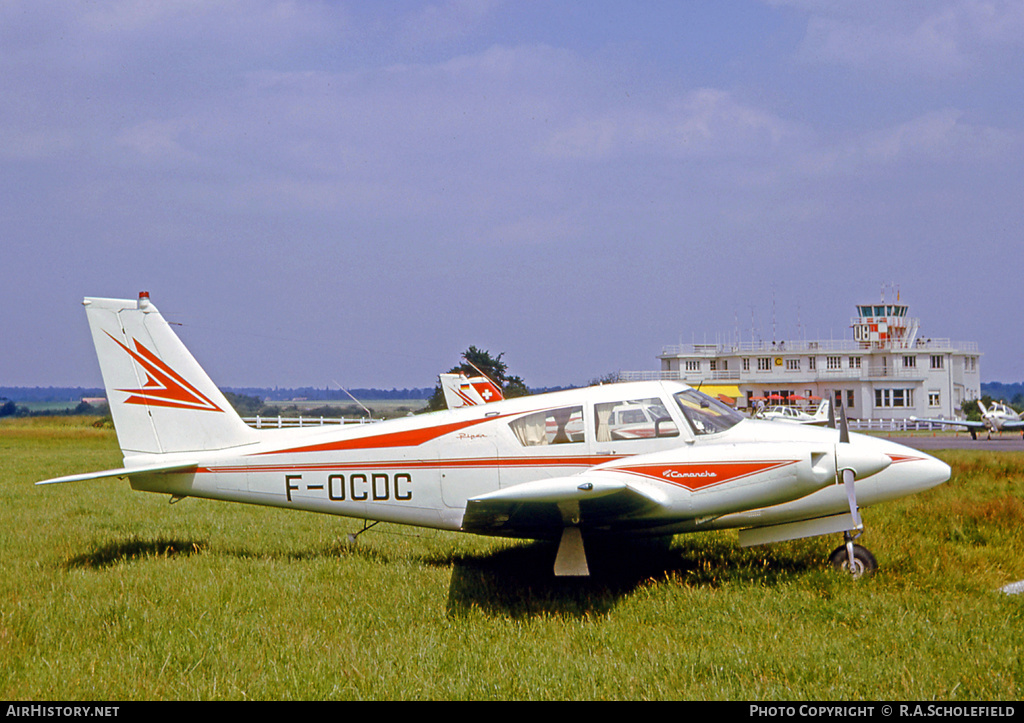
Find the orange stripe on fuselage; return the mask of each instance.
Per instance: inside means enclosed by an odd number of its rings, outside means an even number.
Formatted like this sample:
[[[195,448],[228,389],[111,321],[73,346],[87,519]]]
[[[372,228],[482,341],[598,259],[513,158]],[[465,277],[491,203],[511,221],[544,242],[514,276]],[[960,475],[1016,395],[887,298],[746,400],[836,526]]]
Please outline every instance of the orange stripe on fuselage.
[[[300,471],[363,470],[388,469],[473,469],[491,469],[533,467],[576,467],[587,469],[599,464],[621,458],[616,456],[571,456],[567,457],[530,457],[497,459],[493,457],[431,460],[387,460],[273,464],[199,467],[197,473],[290,472]]]
[[[624,472],[668,483],[694,491],[714,486],[797,463],[799,460],[766,460],[762,461],[744,461],[702,462],[667,464],[645,464],[630,466],[615,467],[614,471]]]
[[[506,414],[420,428],[325,442],[311,445],[256,453],[260,455],[372,449],[418,446],[447,434],[512,415]]]

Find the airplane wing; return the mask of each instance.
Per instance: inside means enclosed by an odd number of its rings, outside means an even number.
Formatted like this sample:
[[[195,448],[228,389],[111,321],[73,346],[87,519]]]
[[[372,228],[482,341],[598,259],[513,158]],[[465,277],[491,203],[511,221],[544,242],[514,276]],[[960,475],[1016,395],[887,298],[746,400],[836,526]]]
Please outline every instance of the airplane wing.
[[[613,527],[630,516],[646,512],[663,504],[655,494],[645,492],[622,481],[585,473],[580,475],[536,481],[513,486],[468,500],[462,530],[483,534],[520,535],[530,537],[557,536],[567,524],[580,524],[587,527]]]
[[[36,482],[35,485],[43,485],[111,478],[120,478],[137,475],[159,473],[187,471],[197,469],[199,463],[187,461],[180,462],[145,465],[128,468],[120,468],[67,476]]]
[[[909,421],[921,422],[944,425],[960,426],[969,429],[984,429],[985,425],[979,421],[947,419],[932,419],[920,418],[915,416],[911,416]]]

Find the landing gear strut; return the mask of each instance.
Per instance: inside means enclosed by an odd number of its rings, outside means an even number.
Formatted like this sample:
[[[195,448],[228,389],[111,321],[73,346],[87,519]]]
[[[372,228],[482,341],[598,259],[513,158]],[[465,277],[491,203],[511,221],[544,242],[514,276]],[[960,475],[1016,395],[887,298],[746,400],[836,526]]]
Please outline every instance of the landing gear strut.
[[[830,563],[836,570],[850,574],[853,579],[874,574],[878,566],[876,559],[871,552],[864,547],[853,543],[853,537],[849,532],[844,533],[845,544],[835,549],[830,556]]]

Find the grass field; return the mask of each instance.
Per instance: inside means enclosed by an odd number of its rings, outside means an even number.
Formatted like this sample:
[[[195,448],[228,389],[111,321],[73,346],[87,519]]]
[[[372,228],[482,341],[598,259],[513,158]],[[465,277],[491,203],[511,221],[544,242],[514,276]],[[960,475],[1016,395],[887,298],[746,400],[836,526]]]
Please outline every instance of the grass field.
[[[380,525],[350,546],[344,540],[362,524],[339,518],[198,500],[169,505],[166,497],[134,492],[122,480],[33,487],[38,479],[120,465],[114,431],[91,426],[93,418],[32,418],[0,423],[0,698],[9,700],[298,699],[464,699],[1019,700],[1024,692],[1024,595],[1003,595],[998,588],[1024,578],[1024,453],[938,452],[953,468],[952,482],[913,498],[866,510],[864,542],[877,556],[882,570],[873,578],[854,582],[825,568],[825,559],[838,539],[813,539],[742,551],[733,532],[681,536],[664,545],[633,545],[603,550],[588,580],[557,580],[551,576],[552,546]]]

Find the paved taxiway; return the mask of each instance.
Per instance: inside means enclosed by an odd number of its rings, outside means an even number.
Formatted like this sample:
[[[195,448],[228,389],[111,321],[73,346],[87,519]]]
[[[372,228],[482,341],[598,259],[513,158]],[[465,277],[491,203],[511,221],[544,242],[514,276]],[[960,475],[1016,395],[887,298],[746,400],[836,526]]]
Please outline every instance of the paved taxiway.
[[[981,434],[977,440],[972,440],[969,434],[927,436],[923,435],[899,435],[895,434],[890,437],[883,433],[873,435],[888,438],[893,441],[919,450],[964,449],[971,449],[989,451],[1024,451],[1024,440],[1019,433],[1007,434],[995,436],[990,440]]]

